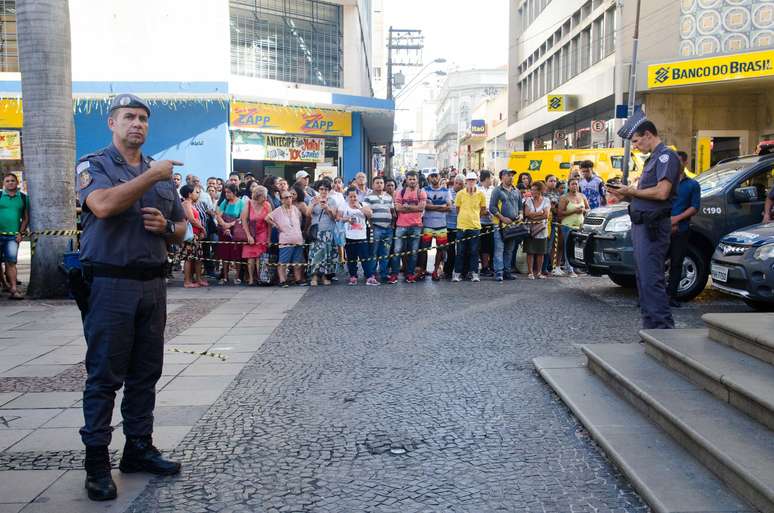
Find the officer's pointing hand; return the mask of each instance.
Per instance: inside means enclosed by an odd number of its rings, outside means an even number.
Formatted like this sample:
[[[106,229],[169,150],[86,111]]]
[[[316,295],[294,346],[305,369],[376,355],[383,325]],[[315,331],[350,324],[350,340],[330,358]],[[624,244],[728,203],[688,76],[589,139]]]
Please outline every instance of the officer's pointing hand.
[[[155,234],[162,235],[166,233],[166,219],[162,213],[158,209],[151,207],[146,207],[141,209],[143,220],[145,230]]]
[[[174,160],[161,160],[157,161],[152,161],[150,165],[149,170],[155,173],[158,181],[167,181],[172,179],[174,166],[182,166],[184,163]]]

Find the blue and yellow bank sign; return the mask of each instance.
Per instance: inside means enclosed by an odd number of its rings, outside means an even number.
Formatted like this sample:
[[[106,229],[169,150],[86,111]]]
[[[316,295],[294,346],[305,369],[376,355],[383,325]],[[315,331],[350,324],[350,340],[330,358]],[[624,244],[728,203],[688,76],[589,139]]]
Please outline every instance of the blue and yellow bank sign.
[[[343,136],[352,136],[352,124],[351,113],[347,112],[313,108],[277,105],[251,102],[232,101],[230,105],[230,129],[237,130],[284,134]]]
[[[774,76],[774,50],[767,50],[741,54],[729,55],[683,61],[650,65],[648,67],[648,88],[653,89],[685,85],[701,84],[755,78]]]

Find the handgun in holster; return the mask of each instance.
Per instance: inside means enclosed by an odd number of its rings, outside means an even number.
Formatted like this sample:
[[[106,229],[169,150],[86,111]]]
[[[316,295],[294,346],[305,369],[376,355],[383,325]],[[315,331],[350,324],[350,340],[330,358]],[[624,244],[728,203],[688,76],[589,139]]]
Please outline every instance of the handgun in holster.
[[[82,269],[73,267],[66,271],[67,281],[68,287],[72,296],[75,300],[78,307],[81,312],[82,319],[84,318],[89,308],[89,298],[91,290],[91,284],[85,275]]]

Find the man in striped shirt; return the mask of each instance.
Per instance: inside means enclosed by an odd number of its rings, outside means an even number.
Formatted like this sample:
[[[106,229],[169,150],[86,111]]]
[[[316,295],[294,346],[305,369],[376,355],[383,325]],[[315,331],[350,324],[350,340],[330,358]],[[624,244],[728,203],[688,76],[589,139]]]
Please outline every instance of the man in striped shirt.
[[[388,257],[393,237],[393,221],[395,214],[393,199],[384,189],[384,177],[378,176],[373,179],[373,191],[364,198],[363,203],[371,208],[372,214],[371,220],[372,226],[371,266],[370,279],[375,280],[377,275],[377,265],[379,271],[378,276],[382,282],[388,282]],[[397,269],[392,272],[396,274],[401,270]]]

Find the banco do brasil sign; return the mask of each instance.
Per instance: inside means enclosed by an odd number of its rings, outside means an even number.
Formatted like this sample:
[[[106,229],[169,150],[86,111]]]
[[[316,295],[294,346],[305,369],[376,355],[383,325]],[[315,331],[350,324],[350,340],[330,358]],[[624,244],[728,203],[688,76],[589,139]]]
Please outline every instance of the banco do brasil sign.
[[[762,51],[692,60],[650,65],[648,67],[648,85],[650,89],[665,87],[726,81],[769,76],[774,76],[774,50]]]

